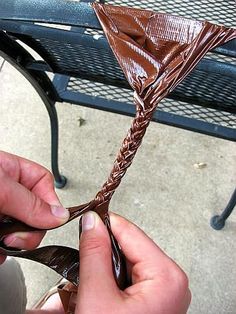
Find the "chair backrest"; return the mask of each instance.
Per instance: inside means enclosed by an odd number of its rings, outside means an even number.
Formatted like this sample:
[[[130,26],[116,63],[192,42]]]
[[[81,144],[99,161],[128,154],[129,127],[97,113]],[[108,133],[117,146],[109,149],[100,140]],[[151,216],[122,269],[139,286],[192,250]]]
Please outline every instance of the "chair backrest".
[[[74,1],[56,0],[38,0],[36,9],[30,0],[9,0],[0,4],[0,26],[5,31],[24,42],[38,52],[41,56],[50,66],[54,72],[76,76],[87,77],[114,81],[115,85],[116,84],[128,87],[124,82],[124,76],[110,49],[92,8],[86,3],[82,3]],[[138,1],[122,0],[105,1],[117,5],[126,5],[149,9],[199,19],[206,19],[215,23],[221,23],[227,26],[233,26],[235,17],[232,10],[236,10],[234,0],[220,0],[212,2],[204,0],[189,1],[187,0],[178,1],[168,0],[163,1],[153,0]],[[52,28],[50,23],[66,25],[67,29],[63,26],[60,28]],[[232,59],[219,57],[219,60],[231,62]],[[223,54],[230,55],[230,51],[226,49]],[[217,59],[219,55],[211,54],[212,58]],[[234,44],[234,52],[236,57],[236,44]],[[68,29],[68,25],[72,25],[72,31]],[[41,21],[41,26],[36,23]]]
[[[128,87],[124,75],[109,46],[102,31],[98,31],[90,28],[74,27],[70,30],[55,28],[51,28],[50,25],[37,25],[33,24],[28,26],[27,35],[25,30],[23,35],[14,33],[13,35],[32,48],[49,64],[53,72],[71,76],[85,78],[97,81],[106,82],[115,85],[126,87]]]
[[[48,65],[48,70],[57,73],[91,80],[121,87],[130,88],[110,48],[93,11],[86,3],[78,3],[73,1],[57,0],[45,1],[39,0],[40,8],[35,12],[28,13],[32,8],[25,12],[21,6],[33,4],[28,0],[22,0],[20,8],[16,12],[12,12],[8,3],[9,8],[8,18],[0,17],[0,27],[14,39],[18,39],[35,50]],[[236,77],[236,66],[232,65],[236,57],[236,40],[216,50],[217,54],[212,52],[207,56],[212,60],[203,60],[196,71],[185,79],[185,80],[170,97],[177,99],[185,98],[189,102],[201,101],[205,106],[216,106],[232,111],[235,107],[235,98],[236,84],[231,83]],[[188,0],[178,1],[169,0],[163,1],[150,0],[129,2],[125,0],[107,1],[113,4],[143,7],[180,15],[202,19],[208,19],[214,22],[232,26],[234,16],[232,12],[234,7],[231,0],[226,1],[218,0],[212,12],[212,4],[205,0],[194,1],[190,4]],[[50,8],[53,4],[64,5],[64,16],[62,15],[63,9],[56,8],[52,13],[46,11],[45,15],[41,16],[47,2]],[[212,61],[214,59],[214,73],[207,77],[204,69],[213,66]],[[34,69],[40,69],[41,64],[31,64],[25,65]],[[217,81],[221,82],[212,89],[213,83]],[[227,73],[223,79],[222,73]],[[73,12],[71,16],[68,12]],[[41,70],[46,69],[42,66]]]

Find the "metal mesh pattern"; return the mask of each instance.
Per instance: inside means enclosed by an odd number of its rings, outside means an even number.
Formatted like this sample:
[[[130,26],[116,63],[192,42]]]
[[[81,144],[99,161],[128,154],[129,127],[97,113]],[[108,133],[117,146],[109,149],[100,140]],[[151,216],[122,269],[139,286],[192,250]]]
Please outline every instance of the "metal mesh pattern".
[[[38,38],[36,40],[38,44],[41,44],[44,49],[46,49],[49,54],[52,61],[52,65],[57,69],[59,73],[66,73],[64,74],[72,73],[75,75],[80,75],[83,73],[87,73],[93,76],[99,76],[108,77],[113,80],[115,79],[122,80],[126,80],[123,73],[111,50],[106,49],[102,49],[91,47],[86,46],[81,44],[72,44],[46,38]]]
[[[159,104],[159,109],[166,112],[170,112],[174,114],[192,118],[219,125],[227,127],[235,128],[236,130],[236,116],[230,113],[214,110],[216,109],[207,108],[178,101],[178,102],[169,99],[165,99]]]
[[[227,56],[218,54],[217,53],[209,52],[207,54],[207,58],[210,59],[226,63],[234,64],[236,67],[236,59],[232,57]]]
[[[109,0],[105,2],[107,3],[122,6],[127,6],[152,10],[157,12],[161,12],[168,13],[173,15],[177,15],[200,20],[207,20],[210,22],[227,26],[236,27],[236,5],[235,0],[191,0],[143,0]]]
[[[159,110],[173,113],[177,115],[194,118],[200,120],[216,124],[233,128],[236,128],[236,115],[227,112],[221,111],[220,112],[214,109],[208,108],[203,107],[169,99],[164,99],[158,106]],[[67,91],[78,92],[92,96],[99,97],[108,100],[114,100],[120,102],[124,106],[128,103],[133,105],[133,91],[104,84],[75,78],[71,77],[67,87]]]
[[[182,99],[186,101],[190,101],[192,100],[199,103],[203,106],[212,106],[226,109],[228,107],[236,107],[236,80],[234,80],[230,77],[224,76],[220,74],[206,72],[198,70],[194,70],[191,74],[186,77],[180,85],[179,84],[175,90],[175,93],[179,94]]]
[[[236,81],[230,77],[215,73],[210,73],[195,69],[191,74],[187,76],[183,82],[179,85],[177,87],[172,94],[172,98],[179,100],[180,99],[184,101],[194,103],[198,103],[202,105],[200,106],[211,107],[220,110],[232,111],[232,108],[236,108]],[[96,96],[96,90],[97,88],[96,83],[91,82],[90,88],[90,92]],[[76,90],[76,82],[74,78],[69,84],[68,90]],[[100,93],[109,92],[105,89],[101,89]],[[118,88],[117,91],[117,95],[122,94],[122,90],[120,93]],[[124,103],[126,98],[124,97]]]
[[[97,82],[90,81],[88,80],[71,77],[68,83],[67,87],[67,91],[78,92],[90,95],[90,96],[99,97],[109,100],[115,100],[125,104],[125,103],[129,103],[133,104],[133,94],[132,90],[128,90],[123,88],[120,88],[115,86],[107,85]]]
[[[174,92],[178,99],[184,100],[189,103],[177,102],[169,99],[163,101],[160,105],[161,110],[170,112],[206,121],[229,126],[235,126],[235,117],[231,114],[222,111],[222,108],[232,107],[236,107],[236,82],[230,78],[216,74],[195,70],[178,86]],[[63,38],[58,40],[46,38],[36,38],[37,43],[45,49],[50,57],[51,64],[56,72],[79,77],[89,78],[100,81],[105,81],[112,84],[111,81],[124,81],[126,80],[122,71],[109,47],[103,48],[90,47],[79,43],[79,36],[78,43],[74,43],[64,42]],[[133,0],[115,0],[107,2],[116,5],[124,5],[142,8],[179,15],[196,19],[206,19],[215,23],[231,26],[235,25],[236,8],[235,0],[221,0],[217,1],[209,0],[196,0],[192,1],[186,0],[147,0],[143,1]],[[132,103],[132,91],[112,86],[80,79],[71,78],[67,87],[68,91],[84,93],[88,95],[97,96],[105,99],[116,100],[125,106],[127,102]],[[207,57],[218,61],[230,63],[235,63],[235,59],[217,54],[213,53],[208,53]],[[92,38],[104,36],[103,32],[86,28],[83,35]],[[200,106],[189,104],[190,102],[201,104]],[[206,107],[213,107],[217,109],[210,109]],[[216,111],[220,108],[220,112]]]
[[[124,75],[110,49],[102,49],[91,47],[79,43],[66,43],[62,40],[58,40],[46,38],[36,38],[37,43],[42,46],[50,57],[50,65],[59,73],[88,78],[89,77],[105,77],[107,82],[109,79],[113,80],[125,80]],[[147,0],[143,1],[119,0],[114,0],[105,2],[117,5],[124,5],[138,7],[176,14],[194,18],[205,18],[213,22],[227,24],[231,26],[236,24],[236,4],[235,0],[221,0],[217,1],[213,0],[196,0],[192,1],[186,0]],[[90,38],[98,36],[100,37],[104,37],[103,32],[87,28],[84,31],[84,35]],[[209,53],[209,58],[225,62],[232,63],[233,59],[229,57],[225,57],[218,54]]]
[[[62,42],[56,40],[45,38],[36,38],[37,43],[46,49],[54,65],[59,73],[76,75],[76,74],[80,75],[85,72],[89,75],[100,76],[105,76],[113,79],[125,80],[125,77],[122,71],[111,50],[105,49],[102,50],[97,48],[92,47],[88,47],[80,44],[74,44]],[[207,56],[208,58],[223,62],[235,63],[235,59],[233,58],[209,52]],[[85,29],[84,33],[88,36],[103,36],[103,32],[89,29]]]
[[[43,46],[47,51],[57,72],[86,78],[91,77],[91,78],[100,77],[103,81],[103,78],[113,80],[126,81],[124,75],[111,50],[108,50],[85,46],[80,44],[72,44],[46,38],[42,38],[40,39],[36,39],[37,43]],[[235,106],[236,98],[235,94],[236,88],[236,83],[230,78],[211,73],[210,75],[205,72],[197,71],[193,71],[176,90],[179,96],[182,100],[199,102],[203,105],[215,105],[215,108],[220,107]],[[209,57],[222,61],[233,63],[233,58],[229,58],[211,53],[210,52]]]

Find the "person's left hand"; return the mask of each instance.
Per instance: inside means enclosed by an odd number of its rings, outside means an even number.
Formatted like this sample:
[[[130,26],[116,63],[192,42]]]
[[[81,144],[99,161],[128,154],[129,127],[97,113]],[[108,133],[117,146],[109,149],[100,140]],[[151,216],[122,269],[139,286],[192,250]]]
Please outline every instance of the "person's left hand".
[[[0,220],[5,216],[9,216],[17,219],[31,226],[41,229],[47,229],[55,227],[65,223],[69,217],[69,213],[67,209],[63,208],[55,192],[52,174],[45,168],[33,162],[20,157],[3,152],[0,151]],[[42,239],[45,233],[44,231],[40,232],[20,232],[8,235],[4,239],[4,244],[8,246],[23,249],[32,249],[38,246]],[[0,264],[4,262],[5,257],[0,255]]]

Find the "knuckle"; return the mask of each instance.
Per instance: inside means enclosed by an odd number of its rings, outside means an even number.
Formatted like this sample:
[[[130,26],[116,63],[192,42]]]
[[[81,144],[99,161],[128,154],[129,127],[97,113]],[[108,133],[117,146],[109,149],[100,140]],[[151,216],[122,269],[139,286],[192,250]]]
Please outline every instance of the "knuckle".
[[[35,167],[33,168],[37,169],[35,180],[36,181],[31,190],[33,190],[37,187],[41,185],[41,186],[45,186],[48,188],[54,187],[54,178],[52,173],[46,168],[40,165],[36,164],[34,164],[30,163],[29,167],[31,168]]]
[[[40,214],[40,210],[43,206],[42,201],[41,199],[37,197],[36,197],[33,193],[29,195],[30,201],[28,203],[30,207],[29,209],[28,207],[28,212],[30,216],[31,219],[32,217],[32,219],[36,216]]]
[[[54,178],[52,173],[47,169],[45,167],[45,181],[49,183],[53,183],[54,182]]]
[[[176,266],[176,267],[172,272],[172,282],[176,287],[177,289],[181,289],[182,291],[186,291],[188,290],[189,282],[187,275],[185,274],[183,270]]]

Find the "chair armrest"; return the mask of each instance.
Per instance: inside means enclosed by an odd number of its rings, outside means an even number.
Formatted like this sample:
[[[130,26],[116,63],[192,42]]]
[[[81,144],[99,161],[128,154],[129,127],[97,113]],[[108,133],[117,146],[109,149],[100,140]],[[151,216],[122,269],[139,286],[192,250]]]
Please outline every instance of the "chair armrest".
[[[89,27],[97,29],[102,29],[93,9],[89,3],[80,2],[64,0],[39,0],[35,1],[29,0],[8,0],[6,1],[0,1],[0,20],[22,21],[29,22],[37,22],[59,24],[75,26],[80,26]]]
[[[57,24],[92,28],[102,30],[102,28],[98,20],[94,11],[89,2],[79,2],[71,0],[39,0],[35,1],[29,0],[8,0],[6,1],[0,1],[0,20],[32,22],[37,22]],[[236,40],[233,40],[220,47],[218,47],[214,50],[218,53],[234,57],[236,57]]]

